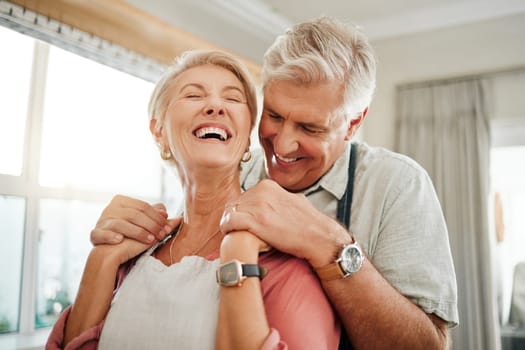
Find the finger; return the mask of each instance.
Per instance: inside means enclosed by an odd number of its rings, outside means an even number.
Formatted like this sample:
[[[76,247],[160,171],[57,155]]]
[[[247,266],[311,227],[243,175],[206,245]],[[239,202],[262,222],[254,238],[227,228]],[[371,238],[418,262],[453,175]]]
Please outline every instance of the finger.
[[[102,224],[96,226],[91,233],[92,241],[109,240],[107,243],[119,243],[122,239],[120,236],[141,242],[145,244],[149,244],[155,241],[155,236],[150,232],[146,230],[142,227],[125,220],[119,219],[105,220]],[[104,234],[107,238],[103,237]]]
[[[167,216],[165,208],[163,204],[159,203],[152,205],[144,201],[122,195],[116,195],[104,211],[99,221],[103,221],[107,218],[116,218],[120,214],[119,209],[131,209],[142,213],[161,226],[165,225]]]
[[[183,218],[182,216],[176,218],[168,219],[167,227],[164,229],[169,228],[169,232],[167,233],[172,233],[172,231],[176,228],[182,223]]]
[[[159,211],[163,217],[168,218],[167,210],[164,204],[160,203],[156,203],[152,205],[157,211]]]
[[[104,230],[95,228],[91,231],[90,236],[90,241],[94,246],[102,244],[117,244],[122,242],[124,238],[123,234],[118,233],[108,230]]]
[[[169,232],[169,227],[166,227],[168,222],[166,218],[154,209],[151,206],[151,210],[139,210],[135,208],[120,208],[115,211],[111,218],[119,220],[123,220],[141,228],[151,234],[159,240],[164,238]],[[127,232],[122,232],[127,238],[128,236]]]
[[[256,224],[252,214],[246,211],[242,211],[242,207],[238,204],[226,206],[220,221],[220,229],[222,233],[226,234],[233,231],[240,231],[242,230],[251,232],[252,234],[256,234],[254,225]]]
[[[158,203],[154,205],[151,205],[146,202],[139,200],[132,200],[122,205],[122,208],[132,209],[140,212],[136,214],[139,218],[141,217],[139,213],[143,213],[147,218],[154,221],[158,225],[163,227],[166,223],[167,215],[165,208],[163,204]]]

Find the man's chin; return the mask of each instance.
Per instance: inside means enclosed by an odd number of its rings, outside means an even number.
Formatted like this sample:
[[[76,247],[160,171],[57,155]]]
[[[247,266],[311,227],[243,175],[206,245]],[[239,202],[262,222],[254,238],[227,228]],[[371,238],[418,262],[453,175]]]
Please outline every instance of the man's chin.
[[[282,187],[287,190],[291,192],[296,192],[301,191],[296,189],[297,187],[297,182],[290,178],[290,177],[294,175],[295,174],[284,173],[280,171],[276,171],[275,169],[269,169],[269,178],[277,183]]]

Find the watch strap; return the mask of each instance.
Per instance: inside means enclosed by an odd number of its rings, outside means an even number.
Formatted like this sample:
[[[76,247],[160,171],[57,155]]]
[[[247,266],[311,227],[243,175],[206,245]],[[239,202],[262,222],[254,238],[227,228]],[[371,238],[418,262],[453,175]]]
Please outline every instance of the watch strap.
[[[339,263],[336,261],[315,269],[316,272],[318,276],[321,280],[328,281],[344,278],[345,274],[341,268]]]
[[[242,276],[247,277],[259,277],[257,278],[263,279],[266,275],[268,270],[265,268],[259,265],[255,264],[241,264],[242,270]]]

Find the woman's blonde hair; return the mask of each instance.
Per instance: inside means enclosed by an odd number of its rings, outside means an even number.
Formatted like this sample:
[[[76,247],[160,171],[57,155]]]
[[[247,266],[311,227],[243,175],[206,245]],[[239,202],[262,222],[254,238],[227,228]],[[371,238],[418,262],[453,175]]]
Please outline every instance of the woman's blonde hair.
[[[157,127],[160,127],[163,123],[165,115],[170,99],[170,89],[173,83],[180,74],[191,68],[204,65],[215,65],[226,69],[233,73],[240,81],[244,89],[251,118],[251,129],[255,125],[257,114],[257,98],[255,88],[250,75],[247,69],[243,63],[232,56],[226,53],[218,51],[200,50],[193,50],[185,52],[176,58],[175,63],[171,66],[168,69],[158,82],[155,87],[149,101],[148,112],[150,120],[158,120]]]

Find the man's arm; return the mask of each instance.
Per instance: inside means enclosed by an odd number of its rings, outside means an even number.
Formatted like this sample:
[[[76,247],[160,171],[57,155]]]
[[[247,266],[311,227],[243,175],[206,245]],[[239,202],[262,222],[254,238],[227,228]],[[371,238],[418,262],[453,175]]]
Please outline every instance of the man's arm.
[[[124,238],[129,238],[147,244],[151,244],[164,238],[180,223],[181,217],[170,220],[167,219],[168,215],[164,204],[157,204],[151,205],[141,200],[121,195],[116,195],[104,210],[101,215],[94,229],[91,231],[90,238],[93,245],[106,244],[117,244],[122,242]]]
[[[365,259],[363,266],[359,272],[345,279],[323,282],[325,290],[341,317],[353,346],[357,349],[415,348],[446,349],[447,339],[446,323],[437,317],[427,314],[401,294],[384,279],[369,260]],[[323,266],[332,262],[344,243],[348,243],[349,236],[345,229],[334,220],[314,208],[304,196],[287,192],[276,183],[269,180],[264,180],[253,188],[247,191],[237,200],[228,207],[221,225],[223,232],[242,229],[250,231],[278,250],[306,259],[312,267]]]
[[[423,310],[403,296],[388,283],[375,268],[367,258],[365,260],[360,271],[348,278],[322,282],[326,293],[336,309],[344,324],[348,335],[355,349],[447,349],[447,323],[433,314],[426,314]]]

